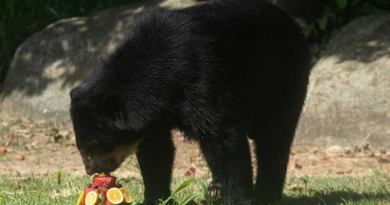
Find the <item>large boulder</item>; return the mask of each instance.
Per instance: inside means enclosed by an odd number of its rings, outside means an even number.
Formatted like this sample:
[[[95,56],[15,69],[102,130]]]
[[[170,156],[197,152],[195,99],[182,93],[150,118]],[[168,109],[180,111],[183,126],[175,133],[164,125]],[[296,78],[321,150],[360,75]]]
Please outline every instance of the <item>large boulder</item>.
[[[147,6],[158,6],[168,8],[179,8],[192,5],[196,2],[189,0],[146,0],[141,3],[132,4],[118,8],[107,10],[88,17],[65,19],[52,24],[39,33],[32,36],[19,47],[15,55],[5,82],[4,89],[1,97],[0,114],[1,119],[18,118],[69,120],[68,110],[70,105],[69,90],[86,80],[100,65],[100,58],[111,52],[124,37],[125,32],[131,27],[135,18],[146,10]]]
[[[367,17],[356,20],[348,25],[336,36],[331,41],[319,62],[315,65],[311,73],[309,90],[300,124],[296,136],[296,144],[311,144],[324,145],[339,144],[349,146],[355,146],[361,144],[370,143],[376,147],[390,146],[390,15],[379,17]]]

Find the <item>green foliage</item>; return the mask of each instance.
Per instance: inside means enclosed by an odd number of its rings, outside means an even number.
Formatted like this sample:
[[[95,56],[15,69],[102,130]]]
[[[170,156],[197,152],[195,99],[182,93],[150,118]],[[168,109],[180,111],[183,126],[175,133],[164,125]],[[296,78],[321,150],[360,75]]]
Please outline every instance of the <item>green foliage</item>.
[[[113,7],[137,1],[138,0],[109,0],[105,1],[95,0],[0,0],[0,82],[3,82],[13,56],[18,46],[31,35],[41,30],[48,25],[60,19],[78,16],[85,16],[95,12],[106,8]]]
[[[208,194],[208,189],[204,182],[201,180],[197,180],[192,178],[185,181],[172,193],[170,197],[169,197],[160,204],[160,205],[164,205],[168,204],[171,199],[178,193],[190,185],[196,182],[197,182],[200,184],[201,184],[203,191],[196,192],[191,194],[179,203],[179,205],[184,205],[188,204],[196,198],[202,195],[204,195],[206,202],[207,205],[212,205],[211,197]]]
[[[100,194],[98,194],[98,199],[99,197],[100,201],[99,205],[105,205],[105,199],[103,195],[104,193],[104,191],[101,187],[100,190]]]
[[[60,190],[62,182],[62,174],[61,170],[58,170],[57,175],[57,182],[58,190]]]
[[[206,204],[209,205],[213,205],[211,196],[208,193],[208,187],[202,180],[198,180],[198,183],[201,184],[203,190],[203,194],[206,201]]]
[[[345,9],[346,8],[348,4],[348,0],[336,0],[338,8]]]
[[[369,1],[359,0],[330,0],[323,4],[325,5],[323,11],[321,17],[312,22],[310,22],[304,26],[303,33],[310,39],[316,39],[316,41],[326,41],[332,36],[336,33],[345,25],[351,21],[358,18],[363,16],[374,15],[382,15],[390,13],[390,7],[384,8],[380,8],[379,4],[381,0],[373,0]]]

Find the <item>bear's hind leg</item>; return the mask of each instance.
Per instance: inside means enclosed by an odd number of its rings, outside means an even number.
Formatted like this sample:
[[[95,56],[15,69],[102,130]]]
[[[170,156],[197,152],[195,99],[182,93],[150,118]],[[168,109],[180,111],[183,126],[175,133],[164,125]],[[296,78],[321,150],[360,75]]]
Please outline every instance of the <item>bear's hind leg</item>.
[[[287,128],[282,128],[267,136],[262,136],[265,137],[261,139],[257,138],[255,141],[256,146],[257,164],[257,176],[255,188],[255,198],[256,204],[268,204],[275,201],[279,200],[282,196],[283,187],[285,179],[289,155],[293,133],[294,132],[283,130]]]
[[[263,122],[258,123],[260,126],[249,133],[255,140],[256,147],[257,167],[257,176],[255,188],[255,204],[267,204],[279,200],[282,196],[283,188],[286,175],[290,151],[294,136],[301,112],[306,91],[304,86],[300,91],[294,90],[287,93],[295,93],[295,95],[286,95],[285,98],[277,103],[271,101],[269,102],[274,104],[267,107],[274,107],[278,109],[270,109],[263,113]]]
[[[212,173],[213,179],[211,186],[214,190],[219,188],[217,183],[221,183],[221,189],[222,199],[224,205],[246,205],[250,204],[253,196],[252,168],[248,142],[245,134],[239,133],[230,133],[229,136],[219,137],[219,139],[210,139],[212,140],[204,139],[200,140],[200,146]]]
[[[204,144],[202,142],[200,147],[205,156],[208,155],[205,158],[212,175],[212,180],[209,185],[208,188],[208,192],[211,197],[214,201],[220,199],[222,196],[221,189],[222,191],[222,170],[223,168],[220,159],[215,159],[216,157],[215,155],[209,154],[204,154],[211,152],[208,150],[213,148],[209,148],[209,146]]]

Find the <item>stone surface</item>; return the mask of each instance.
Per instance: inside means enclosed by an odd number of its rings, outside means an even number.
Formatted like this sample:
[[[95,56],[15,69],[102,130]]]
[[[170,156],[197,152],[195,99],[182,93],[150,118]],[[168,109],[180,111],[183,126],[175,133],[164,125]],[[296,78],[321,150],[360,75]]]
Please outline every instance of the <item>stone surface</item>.
[[[100,59],[113,49],[124,37],[125,32],[130,28],[135,18],[146,10],[148,6],[158,6],[166,8],[179,8],[189,6],[196,3],[190,0],[169,0],[165,1],[155,0],[146,0],[139,3],[108,10],[98,13],[89,17],[73,18],[62,20],[49,26],[39,33],[32,36],[19,47],[15,55],[5,82],[4,89],[1,97],[0,114],[1,119],[29,117],[35,119],[69,119],[68,111],[70,102],[69,91],[89,77],[94,70],[100,66]]]
[[[347,26],[332,40],[322,58],[313,68],[308,95],[301,120],[297,131],[295,145],[326,145],[359,146],[365,139],[375,147],[384,147],[390,144],[390,15],[382,17],[368,17],[356,20]],[[168,8],[178,8],[196,4],[190,0],[170,0],[166,1],[150,0],[138,4],[134,4],[101,12],[89,17],[66,19],[55,23],[30,38],[19,47],[6,80],[4,91],[1,97],[0,112],[0,118],[23,118],[69,120],[69,91],[89,77],[94,70],[100,66],[99,58],[112,51],[123,38],[126,30],[130,28],[134,19],[144,11],[148,5],[155,5]]]
[[[367,17],[356,20],[345,27],[338,35],[333,38],[319,62],[314,66],[310,79],[309,91],[301,120],[296,135],[296,144],[306,144],[329,145],[337,144],[347,146],[357,146],[362,143],[369,143],[377,147],[385,147],[390,145],[390,15],[379,17]]]

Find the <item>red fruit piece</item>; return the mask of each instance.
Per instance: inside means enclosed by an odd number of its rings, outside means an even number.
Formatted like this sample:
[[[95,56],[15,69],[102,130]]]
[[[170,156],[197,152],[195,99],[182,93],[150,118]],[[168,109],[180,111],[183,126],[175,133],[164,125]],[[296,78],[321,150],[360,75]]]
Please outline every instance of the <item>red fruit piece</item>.
[[[104,191],[103,196],[106,199],[105,204],[110,204],[107,199],[107,197],[106,195],[109,188],[115,187],[116,179],[116,177],[110,176],[106,176],[108,175],[102,176],[96,175],[93,179],[91,184],[92,185],[85,188],[85,192],[86,196],[90,191],[97,191],[98,194],[101,194],[102,191]],[[100,202],[100,198],[97,203],[98,205]]]

